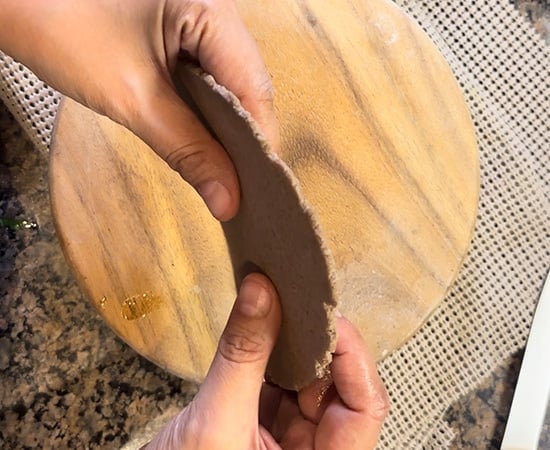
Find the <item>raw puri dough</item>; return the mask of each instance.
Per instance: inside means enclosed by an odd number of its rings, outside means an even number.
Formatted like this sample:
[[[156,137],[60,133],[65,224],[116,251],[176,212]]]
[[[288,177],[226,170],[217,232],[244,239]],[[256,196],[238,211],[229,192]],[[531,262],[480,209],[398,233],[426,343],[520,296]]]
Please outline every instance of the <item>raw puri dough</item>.
[[[302,196],[298,181],[284,162],[272,152],[249,114],[244,110],[235,96],[214,81],[213,77],[184,66],[179,73],[182,82],[209,126],[231,156],[239,176],[242,196],[238,216],[223,225],[229,248],[237,285],[251,271],[262,271],[273,281],[281,299],[283,312],[283,321],[279,338],[269,363],[267,375],[272,381],[288,389],[299,389],[325,374],[335,343],[334,310],[336,303],[333,286],[333,268],[332,259],[323,241],[321,231],[313,213]]]

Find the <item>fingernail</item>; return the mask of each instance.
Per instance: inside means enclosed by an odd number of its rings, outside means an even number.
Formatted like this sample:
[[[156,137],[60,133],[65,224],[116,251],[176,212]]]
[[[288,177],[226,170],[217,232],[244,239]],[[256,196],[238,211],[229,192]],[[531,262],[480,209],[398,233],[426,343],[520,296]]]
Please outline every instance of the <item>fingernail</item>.
[[[202,183],[198,186],[197,190],[205,202],[213,216],[220,220],[224,220],[231,201],[231,197],[226,187],[217,181],[213,180]]]
[[[272,303],[270,294],[264,285],[257,281],[247,278],[242,283],[238,297],[237,306],[240,313],[246,317],[258,319],[266,317],[270,313]]]
[[[335,317],[340,318],[344,317],[343,316],[341,312],[337,309],[335,309],[334,312]]]

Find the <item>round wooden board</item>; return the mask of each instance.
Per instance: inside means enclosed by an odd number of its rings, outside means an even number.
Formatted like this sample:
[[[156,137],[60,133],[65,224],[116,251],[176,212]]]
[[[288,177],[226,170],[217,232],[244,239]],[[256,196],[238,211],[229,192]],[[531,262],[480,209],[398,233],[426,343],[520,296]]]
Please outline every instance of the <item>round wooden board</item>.
[[[427,36],[393,4],[387,1],[297,0],[263,1],[245,0],[238,2],[245,22],[258,43],[274,82],[277,112],[281,127],[283,157],[300,181],[304,196],[313,208],[335,262],[337,290],[341,311],[357,325],[379,359],[404,344],[439,304],[456,275],[468,247],[476,217],[479,187],[479,165],[474,132],[464,100],[449,68]],[[82,288],[111,327],[140,354],[176,374],[194,380],[203,379],[236,294],[231,263],[221,226],[213,220],[195,192],[129,131],[67,99],[60,108],[51,154],[51,199],[59,237],[68,260]]]

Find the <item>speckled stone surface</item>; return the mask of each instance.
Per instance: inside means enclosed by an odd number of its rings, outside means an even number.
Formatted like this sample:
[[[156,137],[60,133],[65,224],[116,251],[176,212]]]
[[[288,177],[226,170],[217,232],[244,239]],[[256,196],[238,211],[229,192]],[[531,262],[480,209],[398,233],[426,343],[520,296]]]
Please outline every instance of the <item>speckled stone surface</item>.
[[[39,229],[10,230],[0,227],[0,449],[39,448],[118,448],[143,429],[150,420],[157,417],[166,418],[176,413],[196,392],[196,386],[168,374],[139,356],[113,334],[80,292],[65,262],[54,231],[47,192],[47,156],[36,151],[0,102],[0,218],[34,219],[39,224]]]
[[[498,449],[503,438],[505,427],[520,369],[523,355],[523,351],[514,355],[504,364],[496,369],[489,378],[482,382],[478,389],[463,398],[448,409],[445,418],[458,434],[451,450],[470,449]],[[550,403],[539,441],[539,449],[550,449]]]
[[[532,24],[534,28],[549,45],[550,43],[550,4],[548,0],[511,0],[511,1],[522,15]]]

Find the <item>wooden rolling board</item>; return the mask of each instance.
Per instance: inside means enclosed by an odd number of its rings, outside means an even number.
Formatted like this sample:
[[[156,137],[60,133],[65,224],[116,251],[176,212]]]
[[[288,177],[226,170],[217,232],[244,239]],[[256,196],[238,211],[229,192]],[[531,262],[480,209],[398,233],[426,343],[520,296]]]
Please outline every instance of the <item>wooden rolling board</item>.
[[[397,348],[420,326],[441,301],[457,273],[469,243],[476,216],[479,186],[479,167],[474,132],[464,100],[448,66],[423,32],[390,1],[280,0],[276,2],[244,0],[238,3],[246,24],[257,41],[273,79],[277,111],[281,127],[283,158],[298,178],[306,200],[314,209],[336,268],[336,290],[342,312],[357,325],[379,359]],[[82,288],[111,327],[137,351],[161,366],[184,377],[199,381],[205,374],[235,295],[231,263],[221,226],[211,218],[197,195],[138,139],[119,126],[66,99],[60,109],[51,156],[51,185],[52,205],[62,246]]]

